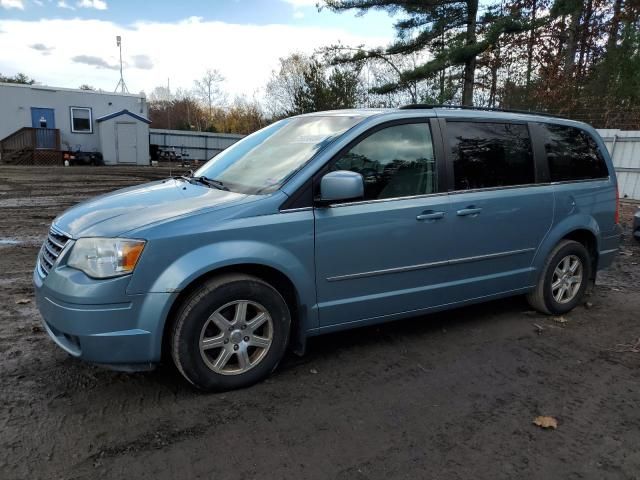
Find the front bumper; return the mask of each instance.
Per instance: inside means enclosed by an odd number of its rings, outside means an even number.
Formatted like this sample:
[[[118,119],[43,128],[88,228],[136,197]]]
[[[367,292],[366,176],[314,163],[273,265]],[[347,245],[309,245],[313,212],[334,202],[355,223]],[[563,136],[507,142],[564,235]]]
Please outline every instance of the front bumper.
[[[53,268],[44,279],[36,268],[33,275],[36,303],[42,317],[44,328],[56,344],[73,356],[119,370],[143,370],[160,361],[164,323],[175,294],[165,293],[152,293],[141,295],[127,295],[125,290],[130,278],[126,277],[94,281],[81,272],[65,267]]]

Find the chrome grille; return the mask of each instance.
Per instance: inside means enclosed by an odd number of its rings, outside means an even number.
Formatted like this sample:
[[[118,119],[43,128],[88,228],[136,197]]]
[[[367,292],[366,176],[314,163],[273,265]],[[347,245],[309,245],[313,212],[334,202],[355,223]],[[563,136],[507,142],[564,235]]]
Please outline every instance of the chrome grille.
[[[48,236],[41,249],[38,261],[38,267],[41,275],[45,277],[53,266],[66,245],[71,240],[69,236],[52,226],[49,232]]]

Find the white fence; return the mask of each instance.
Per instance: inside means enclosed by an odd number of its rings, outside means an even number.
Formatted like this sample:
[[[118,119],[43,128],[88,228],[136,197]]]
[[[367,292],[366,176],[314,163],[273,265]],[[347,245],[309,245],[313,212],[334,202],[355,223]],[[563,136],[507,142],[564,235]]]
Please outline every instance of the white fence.
[[[629,199],[640,200],[640,131],[625,131],[613,129],[597,130],[602,137],[612,157],[617,176],[620,197]]]
[[[243,137],[242,135],[187,131],[157,129],[149,129],[149,144],[156,145],[162,150],[173,151],[186,159],[204,161],[208,160]]]

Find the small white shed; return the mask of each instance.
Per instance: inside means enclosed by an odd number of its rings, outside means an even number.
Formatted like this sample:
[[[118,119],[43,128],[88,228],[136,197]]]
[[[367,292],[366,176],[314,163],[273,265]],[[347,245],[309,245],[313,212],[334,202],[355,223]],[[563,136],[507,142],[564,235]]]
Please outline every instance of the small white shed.
[[[149,128],[150,120],[142,116],[123,109],[123,110],[99,117],[96,121],[99,134],[101,151],[106,165],[149,165]]]

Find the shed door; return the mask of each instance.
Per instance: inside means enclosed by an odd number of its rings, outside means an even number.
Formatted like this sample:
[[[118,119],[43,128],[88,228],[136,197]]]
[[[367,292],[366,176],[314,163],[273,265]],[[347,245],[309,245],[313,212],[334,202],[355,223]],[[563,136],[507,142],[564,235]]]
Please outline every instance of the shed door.
[[[137,128],[135,123],[116,123],[116,133],[117,155],[117,163],[122,164],[137,164]]]

